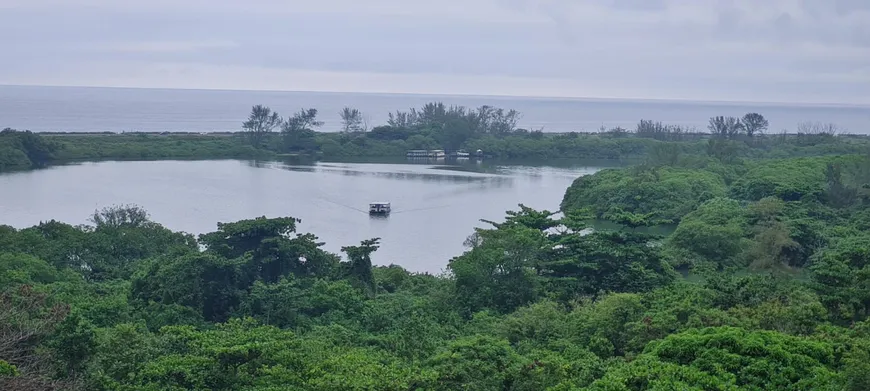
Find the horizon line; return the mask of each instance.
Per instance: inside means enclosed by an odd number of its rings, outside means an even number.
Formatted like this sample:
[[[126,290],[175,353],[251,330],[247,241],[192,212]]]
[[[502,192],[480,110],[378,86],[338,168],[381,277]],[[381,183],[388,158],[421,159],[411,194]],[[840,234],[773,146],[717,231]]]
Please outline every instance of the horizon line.
[[[0,83],[0,87],[49,88],[137,90],[234,92],[294,93],[301,94],[319,94],[340,95],[345,94],[368,95],[391,95],[425,97],[423,96],[443,97],[484,98],[507,99],[526,99],[564,101],[602,101],[648,103],[666,103],[720,105],[758,105],[778,107],[826,107],[849,108],[865,108],[870,109],[870,104],[837,102],[797,102],[763,101],[719,100],[697,100],[681,98],[594,97],[572,96],[520,95],[478,94],[458,94],[411,92],[388,92],[330,91],[267,89],[243,89],[209,88],[147,87],[111,86],[77,85],[10,84]]]

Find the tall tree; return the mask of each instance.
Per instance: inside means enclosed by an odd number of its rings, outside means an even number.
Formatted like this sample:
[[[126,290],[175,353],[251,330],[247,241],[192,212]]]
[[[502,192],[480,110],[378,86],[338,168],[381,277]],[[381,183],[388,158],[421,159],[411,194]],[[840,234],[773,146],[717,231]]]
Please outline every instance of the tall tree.
[[[718,116],[714,117],[711,117],[708,126],[708,128],[714,136],[717,136],[725,138],[733,138],[741,133],[744,129],[744,125],[738,118],[729,116],[729,117]]]
[[[842,165],[839,163],[828,163],[825,170],[825,178],[827,186],[826,193],[826,199],[829,205],[838,208],[843,208],[849,206],[853,203],[858,200],[859,192],[857,188],[850,187],[845,184],[842,179]]]
[[[88,220],[94,224],[96,228],[113,228],[130,227],[135,228],[144,226],[151,222],[149,213],[143,208],[137,205],[129,204],[131,205],[117,205],[106,207],[101,210],[95,212]]]
[[[372,238],[374,239],[365,240],[358,246],[345,246],[340,249],[347,254],[350,261],[348,273],[351,279],[361,288],[372,296],[375,292],[375,285],[374,276],[372,270],[371,254],[379,248],[379,244],[380,238]]]
[[[322,121],[317,120],[318,109],[310,108],[312,109],[302,109],[284,122],[281,131],[285,149],[292,151],[309,150],[314,148],[315,129],[323,125]]]
[[[361,111],[355,108],[345,107],[339,112],[342,122],[343,131],[347,133],[352,132],[364,132],[368,130],[366,121]]]
[[[762,115],[754,112],[745,114],[742,120],[743,126],[747,135],[751,137],[755,136],[756,134],[760,134],[767,130],[769,126],[769,121]]]
[[[261,105],[254,105],[252,109],[247,121],[244,122],[242,126],[246,133],[251,145],[257,148],[261,147],[266,135],[274,131],[274,129],[281,125],[282,120],[278,113],[273,111],[268,107]]]

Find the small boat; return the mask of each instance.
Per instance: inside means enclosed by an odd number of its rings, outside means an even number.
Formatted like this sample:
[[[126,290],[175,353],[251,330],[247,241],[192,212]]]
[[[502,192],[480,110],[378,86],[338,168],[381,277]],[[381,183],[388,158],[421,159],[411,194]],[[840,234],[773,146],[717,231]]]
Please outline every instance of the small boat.
[[[388,215],[391,211],[391,204],[388,202],[374,202],[370,203],[369,212],[370,215]]]

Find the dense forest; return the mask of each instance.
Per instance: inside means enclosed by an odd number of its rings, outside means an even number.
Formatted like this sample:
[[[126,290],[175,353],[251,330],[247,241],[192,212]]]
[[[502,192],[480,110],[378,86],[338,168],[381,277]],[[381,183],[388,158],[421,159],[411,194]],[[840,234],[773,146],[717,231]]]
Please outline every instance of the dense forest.
[[[341,248],[345,256],[331,253],[293,217],[264,217],[218,224],[213,232],[197,236],[168,230],[137,206],[113,206],[95,212],[88,225],[74,226],[52,220],[24,229],[0,226],[0,390],[559,390],[635,391],[644,390],[869,390],[870,381],[870,148],[848,138],[818,133],[761,141],[744,133],[688,142],[654,140],[642,163],[578,178],[565,194],[559,211],[533,210],[522,205],[468,237],[466,252],[449,261],[445,275],[413,274],[397,266],[372,266],[371,255],[380,245],[377,238]],[[663,224],[676,227],[667,237],[651,235],[639,228]],[[594,220],[610,219],[624,227],[617,230],[590,229]]]

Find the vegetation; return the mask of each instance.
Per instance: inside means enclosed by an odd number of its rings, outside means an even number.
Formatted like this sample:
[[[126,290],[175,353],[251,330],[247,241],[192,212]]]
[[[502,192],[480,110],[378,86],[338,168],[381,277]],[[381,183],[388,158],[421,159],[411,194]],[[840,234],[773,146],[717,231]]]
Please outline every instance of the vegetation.
[[[262,158],[274,157],[276,153],[261,149],[257,149],[247,144],[241,136],[224,134],[208,135],[194,135],[186,134],[172,135],[150,134],[62,134],[42,134],[8,129],[0,132],[0,172],[38,168],[69,161],[96,160],[130,160]]]
[[[10,170],[16,170],[40,167],[49,163],[55,158],[55,154],[58,148],[56,144],[48,141],[36,134],[28,131],[23,132],[7,128],[0,132],[0,172]]]
[[[105,160],[109,159],[126,160],[185,159],[215,159],[266,157],[275,156],[272,152],[254,148],[246,143],[240,135],[228,135],[224,134],[208,135],[134,134],[102,135],[84,135],[66,134],[64,135],[46,135],[42,137],[56,143],[59,148],[56,154],[57,161],[80,160]]]
[[[38,134],[8,130],[0,138],[0,171],[31,168],[71,160],[106,160],[270,158],[280,155],[304,155],[325,159],[403,157],[409,149],[431,149],[481,151],[485,156],[501,159],[621,159],[635,161],[647,159],[666,165],[693,168],[706,168],[711,165],[732,163],[723,159],[748,159],[861,153],[869,143],[867,138],[838,134],[835,124],[801,123],[793,134],[766,134],[769,124],[762,114],[748,113],[741,118],[719,116],[711,118],[706,134],[692,128],[642,119],[632,130],[617,128],[590,133],[554,133],[518,128],[521,113],[485,105],[475,109],[434,102],[418,108],[390,113],[386,124],[370,128],[366,115],[358,109],[346,107],[339,112],[342,132],[317,132],[324,124],[318,117],[318,109],[305,108],[285,118],[268,107],[254,105],[249,116],[235,133],[154,133]],[[693,165],[680,160],[693,159]]]
[[[323,250],[316,236],[300,232],[296,218],[261,218],[218,224],[216,230],[196,237],[164,228],[134,204],[97,210],[86,227],[50,221],[23,230],[0,226],[0,389],[175,390],[754,390],[867,390],[870,380],[870,153],[767,159],[749,158],[756,147],[734,139],[711,142],[701,151],[687,150],[678,142],[665,142],[641,165],[580,178],[567,190],[560,214],[521,207],[467,238],[468,251],[448,262],[449,273],[439,276],[411,273],[398,266],[372,266],[371,255],[380,245],[377,238],[341,248],[347,258]],[[677,226],[668,237],[647,235],[636,228],[666,222]],[[590,229],[595,219],[610,219],[627,227],[616,231]],[[316,112],[302,110],[293,129],[311,129]]]

